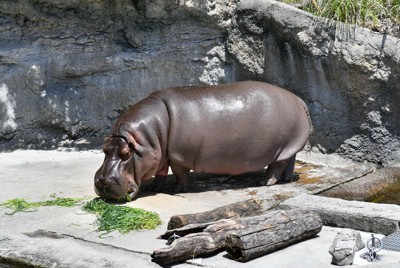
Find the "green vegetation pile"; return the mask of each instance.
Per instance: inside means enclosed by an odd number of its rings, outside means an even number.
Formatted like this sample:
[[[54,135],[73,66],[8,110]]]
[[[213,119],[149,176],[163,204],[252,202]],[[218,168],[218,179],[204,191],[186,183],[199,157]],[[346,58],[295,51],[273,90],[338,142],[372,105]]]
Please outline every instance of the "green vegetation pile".
[[[113,205],[108,203],[101,199],[94,199],[84,204],[82,209],[85,211],[94,213],[97,215],[98,231],[108,233],[116,230],[123,234],[127,233],[132,230],[149,229],[154,229],[161,224],[161,220],[158,214],[154,212],[150,212],[143,209],[124,206]]]
[[[31,212],[36,211],[38,207],[47,206],[56,206],[69,207],[79,205],[81,201],[82,203],[83,198],[63,198],[59,197],[61,198],[56,198],[52,200],[33,202],[28,202],[25,200],[21,198],[12,199],[0,204],[0,205],[13,210],[13,212],[9,213],[5,213],[8,215],[12,215],[18,212]]]
[[[85,203],[83,198],[63,198],[59,197],[51,200],[35,202],[29,202],[20,198],[13,199],[0,204],[1,206],[14,210],[6,215],[12,215],[18,212],[35,212],[39,207],[46,206],[59,206],[68,207],[82,205],[82,210],[88,212],[96,214],[97,218],[98,231],[101,232],[109,233],[113,231],[118,231],[123,234],[125,234],[133,230],[150,229],[154,229],[161,224],[161,220],[158,214],[154,212],[150,212],[139,208],[133,208],[121,205],[112,204],[108,203],[101,199],[94,199]],[[124,202],[130,199],[118,200]]]

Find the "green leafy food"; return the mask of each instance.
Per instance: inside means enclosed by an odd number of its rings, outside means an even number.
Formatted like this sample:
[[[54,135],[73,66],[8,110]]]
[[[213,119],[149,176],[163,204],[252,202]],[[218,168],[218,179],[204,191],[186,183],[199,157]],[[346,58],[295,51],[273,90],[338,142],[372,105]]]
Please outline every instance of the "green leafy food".
[[[126,194],[126,196],[117,200],[117,202],[128,202],[132,201],[132,199],[130,195],[128,194]]]
[[[93,213],[97,214],[98,231],[103,231],[107,233],[111,232],[116,230],[123,234],[127,233],[132,230],[149,229],[153,229],[161,224],[161,220],[158,214],[154,212],[150,212],[143,209],[138,208],[134,208],[109,204],[103,200],[99,199],[95,199],[88,202],[83,206],[82,210]]]
[[[45,206],[58,206],[69,207],[79,205],[80,203],[83,199],[81,198],[62,198],[60,197],[52,200],[33,202],[28,202],[25,200],[21,198],[12,199],[0,204],[0,205],[13,210],[13,212],[9,213],[5,213],[8,215],[12,215],[18,212],[30,212],[35,211],[38,207]]]
[[[110,204],[101,199],[95,199],[85,203],[82,207],[83,210],[91,213],[95,213],[97,216],[98,231],[102,231],[108,233],[116,230],[123,234],[127,233],[132,230],[149,229],[153,229],[162,223],[158,214],[154,212],[150,212],[139,208],[133,208],[125,206]],[[68,207],[82,204],[83,198],[57,198],[50,200],[35,202],[29,202],[21,198],[16,198],[0,204],[1,206],[14,210],[10,213],[5,213],[8,215],[12,215],[18,212],[31,212],[36,211],[38,207],[45,206],[59,206]],[[125,198],[121,201],[126,202],[129,198]]]

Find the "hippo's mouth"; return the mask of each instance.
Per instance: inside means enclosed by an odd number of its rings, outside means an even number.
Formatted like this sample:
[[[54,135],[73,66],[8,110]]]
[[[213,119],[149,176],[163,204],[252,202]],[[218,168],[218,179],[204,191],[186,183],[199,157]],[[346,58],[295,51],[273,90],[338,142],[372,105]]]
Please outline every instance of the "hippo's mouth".
[[[133,200],[136,196],[138,192],[137,190],[137,186],[136,188],[135,186],[131,184],[131,185],[128,186],[127,196],[128,194],[130,198],[130,200]]]
[[[132,191],[136,188],[128,185],[128,188],[127,186],[123,187],[119,184],[114,181],[110,181],[107,187],[97,187],[95,184],[95,190],[96,194],[103,198],[117,200],[126,197],[128,193],[131,197],[136,195],[135,191]]]

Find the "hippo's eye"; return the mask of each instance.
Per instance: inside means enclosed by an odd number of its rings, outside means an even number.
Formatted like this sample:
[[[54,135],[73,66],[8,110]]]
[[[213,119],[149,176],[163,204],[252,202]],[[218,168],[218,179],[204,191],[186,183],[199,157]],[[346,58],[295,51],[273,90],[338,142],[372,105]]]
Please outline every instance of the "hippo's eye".
[[[129,149],[130,148],[125,148],[121,149],[121,150],[119,154],[119,157],[124,161],[128,160],[130,157],[131,153]]]

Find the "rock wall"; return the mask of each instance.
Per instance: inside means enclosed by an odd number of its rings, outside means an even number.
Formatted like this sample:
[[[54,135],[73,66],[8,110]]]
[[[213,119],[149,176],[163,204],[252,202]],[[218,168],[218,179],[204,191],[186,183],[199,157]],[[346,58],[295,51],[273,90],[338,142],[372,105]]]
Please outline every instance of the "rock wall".
[[[314,126],[314,132],[309,143],[316,149],[326,153],[336,153],[360,161],[365,160],[385,164],[400,161],[400,40],[390,36],[378,34],[362,28],[356,28],[315,17],[291,7],[272,1],[255,0],[238,3],[234,30],[228,39],[228,51],[235,56],[241,71],[237,79],[250,79],[268,81],[292,90],[305,99],[309,106]]]
[[[400,41],[395,38],[326,21],[281,3],[263,0],[131,0],[34,0],[0,1],[0,150],[22,148],[55,148],[59,146],[94,148],[100,145],[103,136],[107,134],[114,120],[126,108],[157,89],[170,86],[206,84],[215,84],[243,80],[256,80],[270,82],[284,87],[303,97],[309,106],[314,125],[314,131],[310,139],[309,149],[338,154],[360,161],[365,160],[384,164],[400,161]]]
[[[20,148],[55,148],[59,146],[98,146],[114,120],[123,110],[155,90],[164,87],[204,83],[214,84],[233,80],[232,65],[226,62],[224,21],[219,18],[225,14],[216,10],[219,6],[206,2],[199,4],[188,2],[182,3],[170,0],[127,1],[123,0],[40,0],[34,1],[0,1],[0,146],[2,150]],[[224,10],[229,13],[229,6],[224,6]]]

